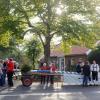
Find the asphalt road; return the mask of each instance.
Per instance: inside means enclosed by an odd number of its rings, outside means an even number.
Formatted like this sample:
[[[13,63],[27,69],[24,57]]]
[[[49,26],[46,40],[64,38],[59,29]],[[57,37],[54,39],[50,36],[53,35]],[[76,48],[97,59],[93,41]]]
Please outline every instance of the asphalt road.
[[[32,83],[34,84],[30,87],[23,87],[20,82],[18,82],[20,83],[15,86],[11,88],[7,88],[1,91],[0,92],[0,100],[100,100],[100,86],[91,86],[87,87],[77,86],[65,86],[61,87],[61,84],[58,85],[58,87],[56,83],[54,87],[47,87],[46,89],[42,88],[44,87],[42,86],[37,83]]]

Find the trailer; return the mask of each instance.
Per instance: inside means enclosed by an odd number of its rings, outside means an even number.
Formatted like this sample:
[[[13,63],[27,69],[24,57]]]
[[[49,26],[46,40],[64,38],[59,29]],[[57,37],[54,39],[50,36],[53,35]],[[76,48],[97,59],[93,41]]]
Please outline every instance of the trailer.
[[[53,75],[55,78],[54,82],[57,82],[58,85],[58,82],[61,82],[63,86],[63,72],[61,71],[57,71],[52,73],[48,70],[30,70],[32,71],[28,74],[25,74],[21,76],[21,80],[23,85],[24,86],[28,87],[32,85],[32,83],[38,81],[36,82],[40,81],[39,78],[41,75],[49,76]],[[36,76],[38,76],[37,81],[34,77],[34,76],[38,75]],[[58,81],[57,79],[58,77]]]

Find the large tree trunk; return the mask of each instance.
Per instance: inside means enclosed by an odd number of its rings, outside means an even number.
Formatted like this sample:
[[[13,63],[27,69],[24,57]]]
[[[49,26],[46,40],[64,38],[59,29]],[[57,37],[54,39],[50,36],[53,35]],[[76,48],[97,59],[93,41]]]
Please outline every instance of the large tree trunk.
[[[50,46],[51,38],[49,36],[47,39],[46,37],[46,41],[44,47],[44,60],[46,64],[47,62],[47,66],[49,64],[50,60]]]

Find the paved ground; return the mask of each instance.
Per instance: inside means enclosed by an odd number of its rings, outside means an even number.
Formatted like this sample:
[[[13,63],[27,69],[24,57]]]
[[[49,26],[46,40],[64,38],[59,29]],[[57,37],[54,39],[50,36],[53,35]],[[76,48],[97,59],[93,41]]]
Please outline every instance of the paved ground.
[[[65,77],[66,80],[64,81],[66,82],[67,79],[67,85],[66,85],[62,87],[61,84],[62,83],[55,83],[54,87],[48,86],[45,88],[38,83],[33,83],[32,86],[28,87],[26,87],[22,86],[20,81],[15,81],[14,84],[15,84],[14,87],[10,88],[6,86],[6,88],[2,87],[5,89],[1,89],[1,86],[0,89],[0,100],[100,100],[100,86],[94,86],[82,87],[81,85],[77,84],[79,83],[77,82],[81,83],[81,77],[70,73],[67,73]],[[71,81],[72,83],[73,81],[74,85],[72,84],[70,85]],[[78,79],[78,82],[77,81]]]
[[[0,93],[3,89],[4,91],[7,87],[8,89],[7,81],[6,79],[6,84],[4,86],[0,86]],[[19,80],[14,80],[15,87],[16,86],[18,85],[21,84]]]
[[[33,83],[31,87],[23,87],[20,82],[17,82],[17,86],[16,84],[15,86],[11,88],[7,88],[1,91],[0,94],[0,100],[100,100],[100,87],[98,86],[94,86],[84,87],[75,85],[71,86],[66,85],[68,86],[65,86],[61,87],[61,86],[60,82],[57,86],[56,82],[54,87],[48,87],[45,89],[43,89],[43,85],[42,87],[39,83]]]

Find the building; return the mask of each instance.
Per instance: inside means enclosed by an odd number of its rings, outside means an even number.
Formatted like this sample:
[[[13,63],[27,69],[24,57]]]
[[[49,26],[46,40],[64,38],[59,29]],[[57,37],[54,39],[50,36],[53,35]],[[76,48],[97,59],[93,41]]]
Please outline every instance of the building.
[[[54,49],[51,50],[51,55],[50,53],[51,61],[56,63],[60,71],[61,70],[69,70],[71,66],[76,65],[79,60],[85,61],[86,59],[87,61],[87,56],[91,50],[85,47],[77,46],[75,45],[71,47],[70,52],[71,53],[65,54],[64,53],[60,48],[60,43],[58,46],[57,44],[54,48]]]

